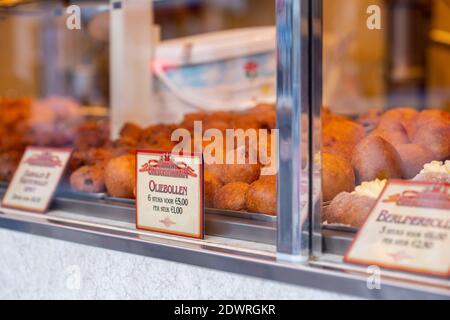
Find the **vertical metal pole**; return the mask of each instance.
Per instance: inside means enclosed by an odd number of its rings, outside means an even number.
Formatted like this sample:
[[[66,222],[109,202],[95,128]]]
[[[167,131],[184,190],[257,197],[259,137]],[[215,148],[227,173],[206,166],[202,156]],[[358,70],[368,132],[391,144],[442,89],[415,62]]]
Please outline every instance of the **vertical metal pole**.
[[[323,0],[312,0],[311,5],[311,17],[310,21],[311,25],[311,61],[310,66],[311,88],[311,95],[310,140],[310,184],[310,209],[309,209],[311,225],[310,231],[311,237],[311,255],[318,258],[322,253],[322,233],[321,222],[322,200],[322,163],[321,159],[322,149],[322,121],[321,117],[322,103],[322,90],[323,40]]]
[[[310,250],[309,215],[309,148],[308,144],[310,108],[310,81],[309,77],[310,57],[310,0],[277,0],[276,4],[277,24],[277,54],[278,58],[277,71],[277,117],[279,132],[279,161],[278,188],[278,222],[277,255],[278,259],[292,261],[304,261],[308,259]]]

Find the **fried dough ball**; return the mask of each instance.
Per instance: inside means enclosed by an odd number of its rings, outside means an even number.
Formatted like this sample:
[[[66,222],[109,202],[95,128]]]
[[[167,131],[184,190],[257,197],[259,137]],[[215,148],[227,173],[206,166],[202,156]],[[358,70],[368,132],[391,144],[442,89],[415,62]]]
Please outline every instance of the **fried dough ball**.
[[[411,179],[415,177],[422,169],[425,164],[430,162],[434,160],[434,156],[432,152],[428,149],[423,146],[416,144],[404,144],[396,146],[396,149],[400,156],[402,161],[402,167],[403,177],[407,179]]]
[[[329,141],[323,147],[323,152],[329,154],[338,156],[350,162],[351,162],[353,150],[354,150],[354,146],[347,143],[336,141],[327,140]]]
[[[412,139],[415,137],[418,129],[423,127],[427,127],[431,123],[444,123],[449,125],[450,121],[450,113],[443,110],[429,109],[423,111],[415,118],[413,124],[408,128],[408,133]]]
[[[246,183],[240,182],[235,182],[227,184],[218,190],[215,196],[214,201],[214,207],[218,209],[230,210],[237,211],[246,210],[246,195],[250,185]]]
[[[241,129],[245,130],[252,129],[259,129],[262,124],[258,121],[258,117],[254,115],[248,114],[243,114],[245,115],[240,115],[236,116],[234,120],[232,122],[230,127],[234,129]]]
[[[395,146],[395,145],[406,144],[410,143],[410,140],[406,131],[403,126],[399,125],[396,129],[384,129],[380,127],[376,128],[371,134],[370,132],[370,136],[378,136],[389,142],[391,144]]]
[[[227,153],[223,160],[224,164],[219,164],[215,163],[205,164],[205,169],[213,174],[220,179],[223,184],[226,184],[234,182],[243,182],[249,184],[257,180],[261,173],[261,165],[256,160],[256,163],[251,163],[248,158],[246,152],[247,152],[246,148],[242,147],[235,150],[232,150]],[[243,159],[246,163],[237,163],[239,159],[237,155],[242,155]],[[232,160],[230,164],[225,162]]]
[[[277,118],[275,105],[271,104],[260,104],[247,111],[249,115],[252,115],[257,124],[257,128],[268,129],[276,129],[276,124]]]
[[[126,123],[122,128],[120,132],[120,136],[135,140],[136,141],[138,141],[140,138],[144,130],[139,126],[133,123]]]
[[[385,112],[381,117],[378,127],[390,129],[396,129],[399,124],[406,128],[411,122],[415,121],[415,118],[420,114],[416,109],[409,107],[398,107]]]
[[[219,177],[221,181],[225,184],[235,182],[240,182],[251,183],[256,180],[257,180],[260,174],[261,170],[261,166],[258,164],[223,164],[219,170],[222,174]]]
[[[336,141],[350,144],[351,145],[355,145],[361,141],[365,136],[365,130],[361,125],[349,120],[332,120],[325,125],[324,126],[323,131],[324,143],[327,144],[331,141],[332,142]]]
[[[85,160],[86,164],[91,165],[96,165],[103,166],[110,160],[115,156],[114,150],[107,148],[92,148],[87,151],[86,159]]]
[[[378,136],[368,136],[355,147],[352,159],[352,165],[355,171],[357,182],[370,181],[377,179],[377,178],[381,180],[388,179],[402,178],[402,164],[400,156],[394,147],[384,139]]]
[[[244,182],[249,184],[253,182],[259,178],[261,171],[261,165],[258,163],[251,163],[248,157],[248,154],[242,154],[243,152],[247,153],[247,149],[242,147],[235,150],[231,151],[227,153],[227,159],[229,159],[231,155],[235,156],[235,160],[236,164],[223,164],[223,170],[222,175],[219,177],[222,181],[225,184],[233,182]],[[237,163],[239,154],[245,157],[245,163],[241,164]]]
[[[353,169],[351,165],[348,161],[343,158],[331,154],[323,153],[322,161],[322,165],[323,197],[323,201],[330,201],[338,194],[345,191],[349,192],[354,190],[355,186],[355,175]]]
[[[261,213],[275,216],[277,213],[277,195],[276,180],[276,176],[263,176],[258,180],[252,183],[249,188],[246,195],[246,207],[249,212]]]
[[[178,126],[170,124],[157,124],[159,125],[154,125],[147,128],[142,132],[141,137],[139,141],[140,144],[156,145],[165,144],[171,140],[171,134]]]
[[[376,128],[378,125],[381,119],[382,114],[382,110],[376,109],[370,109],[365,113],[360,116],[357,121],[360,124],[365,128]]]
[[[104,192],[105,188],[104,169],[99,166],[83,166],[71,174],[70,179],[70,183],[72,190],[80,192],[93,193],[97,193]]]
[[[220,188],[223,186],[222,182],[216,176],[210,172],[206,170],[204,172],[204,185],[205,203],[205,207],[209,208],[213,208],[214,206],[214,200],[215,196]]]
[[[369,197],[346,192],[342,192],[335,197],[327,208],[325,208],[322,218],[323,221],[332,224],[340,224],[349,225],[355,228],[359,228],[363,225],[376,201],[376,199]]]
[[[135,155],[125,155],[113,159],[109,161],[105,168],[105,182],[108,193],[113,197],[124,198],[133,198],[133,192],[135,185]]]
[[[427,148],[432,151],[435,156],[435,160],[447,160],[450,156],[450,122],[446,123],[445,121],[433,121],[435,122],[430,122],[425,126],[418,128],[414,136],[413,142],[417,144],[421,145]]]

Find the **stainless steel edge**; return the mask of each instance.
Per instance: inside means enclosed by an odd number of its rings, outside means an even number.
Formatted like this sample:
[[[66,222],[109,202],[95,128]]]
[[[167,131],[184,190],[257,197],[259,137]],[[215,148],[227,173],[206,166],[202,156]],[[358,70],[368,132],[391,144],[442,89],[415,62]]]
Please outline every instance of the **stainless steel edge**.
[[[311,0],[311,16],[309,20],[311,32],[311,60],[309,73],[311,78],[311,109],[309,123],[310,121],[310,137],[309,141],[311,141],[309,158],[310,158],[309,178],[311,183],[310,190],[311,195],[319,195],[315,197],[311,196],[310,205],[309,211],[310,215],[311,226],[310,230],[311,234],[311,255],[316,258],[321,256],[323,251],[321,211],[323,207],[322,198],[322,156],[322,120],[321,116],[322,104],[322,77],[323,35],[323,0]]]
[[[314,262],[308,265],[282,262],[277,262],[275,256],[270,254],[219,246],[195,240],[185,240],[175,237],[159,237],[154,234],[129,229],[113,228],[92,224],[88,225],[72,221],[65,222],[48,216],[28,214],[19,215],[9,214],[0,214],[0,227],[16,231],[97,247],[203,267],[297,285],[373,299],[450,299],[450,289],[390,279],[384,279],[381,290],[368,290],[366,283],[367,275],[357,270],[350,271],[331,264],[322,264]]]
[[[278,156],[279,170],[277,187],[278,201],[278,224],[277,249],[280,259],[306,261],[309,256],[309,249],[310,245],[309,236],[303,237],[302,232],[308,225],[310,219],[301,216],[301,212],[306,215],[308,210],[301,210],[301,197],[308,198],[309,190],[301,188],[302,174],[308,175],[305,169],[309,160],[307,149],[302,148],[302,132],[309,131],[302,126],[309,124],[302,122],[302,114],[308,114],[309,106],[308,74],[309,58],[309,28],[308,24],[309,0],[276,0],[277,28],[277,126],[279,133],[279,152]]]

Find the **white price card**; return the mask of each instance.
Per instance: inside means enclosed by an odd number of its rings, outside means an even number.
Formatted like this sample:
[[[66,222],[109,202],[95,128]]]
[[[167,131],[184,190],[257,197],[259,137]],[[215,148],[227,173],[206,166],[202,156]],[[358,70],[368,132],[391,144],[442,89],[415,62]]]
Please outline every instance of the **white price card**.
[[[412,272],[444,277],[450,277],[450,185],[405,181],[389,181],[363,226],[345,256],[345,262],[366,265],[376,265],[383,268]]]
[[[157,151],[136,151],[136,228],[141,229],[200,239],[204,238],[203,171],[203,162],[201,154],[180,154]]]
[[[20,163],[7,190],[2,202],[2,207],[40,213],[45,213],[48,209],[57,187],[66,168],[68,162],[72,153],[71,149],[43,148],[39,147],[28,147],[23,155]]]

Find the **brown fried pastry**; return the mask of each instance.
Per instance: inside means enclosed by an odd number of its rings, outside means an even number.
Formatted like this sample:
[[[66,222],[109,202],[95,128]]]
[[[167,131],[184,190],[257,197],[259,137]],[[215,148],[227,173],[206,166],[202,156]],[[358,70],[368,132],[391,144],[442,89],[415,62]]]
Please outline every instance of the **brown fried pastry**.
[[[363,126],[363,127],[368,129],[372,129],[377,127],[381,119],[382,114],[382,110],[378,109],[370,109],[365,113],[359,116],[357,122]]]
[[[70,177],[70,183],[72,190],[80,192],[93,193],[97,193],[104,192],[105,188],[104,169],[100,166],[83,166],[72,173]]]
[[[105,168],[105,182],[106,188],[108,192],[112,197],[125,198],[134,198],[135,176],[135,155],[125,155],[113,159],[108,162]]]
[[[323,152],[329,154],[341,157],[350,162],[351,162],[353,150],[354,150],[354,146],[344,142],[334,141],[333,141],[329,139],[326,144],[324,144],[323,148]]]
[[[411,179],[415,177],[422,169],[424,165],[434,160],[435,158],[434,154],[430,150],[423,146],[416,144],[402,144],[395,147],[400,156],[402,163],[402,167],[403,177],[406,179]]]
[[[238,211],[245,210],[246,208],[246,195],[250,185],[246,183],[240,182],[233,182],[225,185],[217,191],[214,200],[214,207],[218,209]]]
[[[120,137],[125,138],[131,139],[135,141],[139,141],[142,134],[144,130],[139,126],[133,123],[125,123],[120,132]]]
[[[361,141],[366,135],[364,127],[359,124],[349,120],[341,120],[333,119],[323,126],[323,139],[325,144],[333,143],[336,141],[349,144],[350,145],[355,145]]]
[[[338,194],[345,191],[349,192],[354,190],[355,186],[355,175],[351,165],[348,161],[343,158],[331,154],[323,153],[322,160],[322,169],[323,191],[323,201],[330,201]]]
[[[276,109],[274,104],[260,104],[248,110],[248,115],[252,116],[252,119],[257,123],[255,128],[268,129],[275,129],[276,127],[277,116],[276,115]]]
[[[277,195],[276,180],[276,176],[262,176],[262,178],[252,183],[249,188],[246,195],[246,207],[249,212],[261,213],[271,215],[277,215]]]
[[[223,164],[223,171],[222,176],[219,177],[222,181],[225,184],[233,182],[244,182],[249,184],[258,179],[260,175],[261,171],[261,167],[259,163],[252,164],[248,163],[243,164]]]
[[[357,182],[370,181],[377,179],[383,180],[386,179],[391,179],[402,178],[402,162],[400,156],[394,147],[384,139],[378,136],[368,136],[356,146],[352,158],[352,163],[355,173]]]
[[[437,123],[443,123],[449,125],[450,119],[450,113],[443,110],[432,109],[428,109],[421,112],[416,117],[413,122],[408,128],[408,133],[411,139],[412,140],[416,135],[418,129],[429,126],[430,124]]]
[[[355,228],[361,228],[376,201],[376,199],[370,197],[346,192],[342,192],[333,199],[329,206],[325,208],[322,217],[322,221],[331,224],[340,224],[349,225]]]
[[[434,155],[436,160],[447,160],[450,156],[450,122],[440,121],[431,121],[425,126],[419,127],[414,135],[413,142],[427,148],[432,151]]]
[[[406,131],[403,126],[400,125],[397,129],[391,129],[379,127],[370,133],[370,136],[378,136],[382,138],[394,146],[402,144],[406,144],[410,143],[410,140]]]
[[[204,173],[204,187],[205,203],[205,207],[210,208],[214,208],[214,200],[215,196],[220,189],[223,185],[221,181],[213,174],[207,170],[205,170]]]

